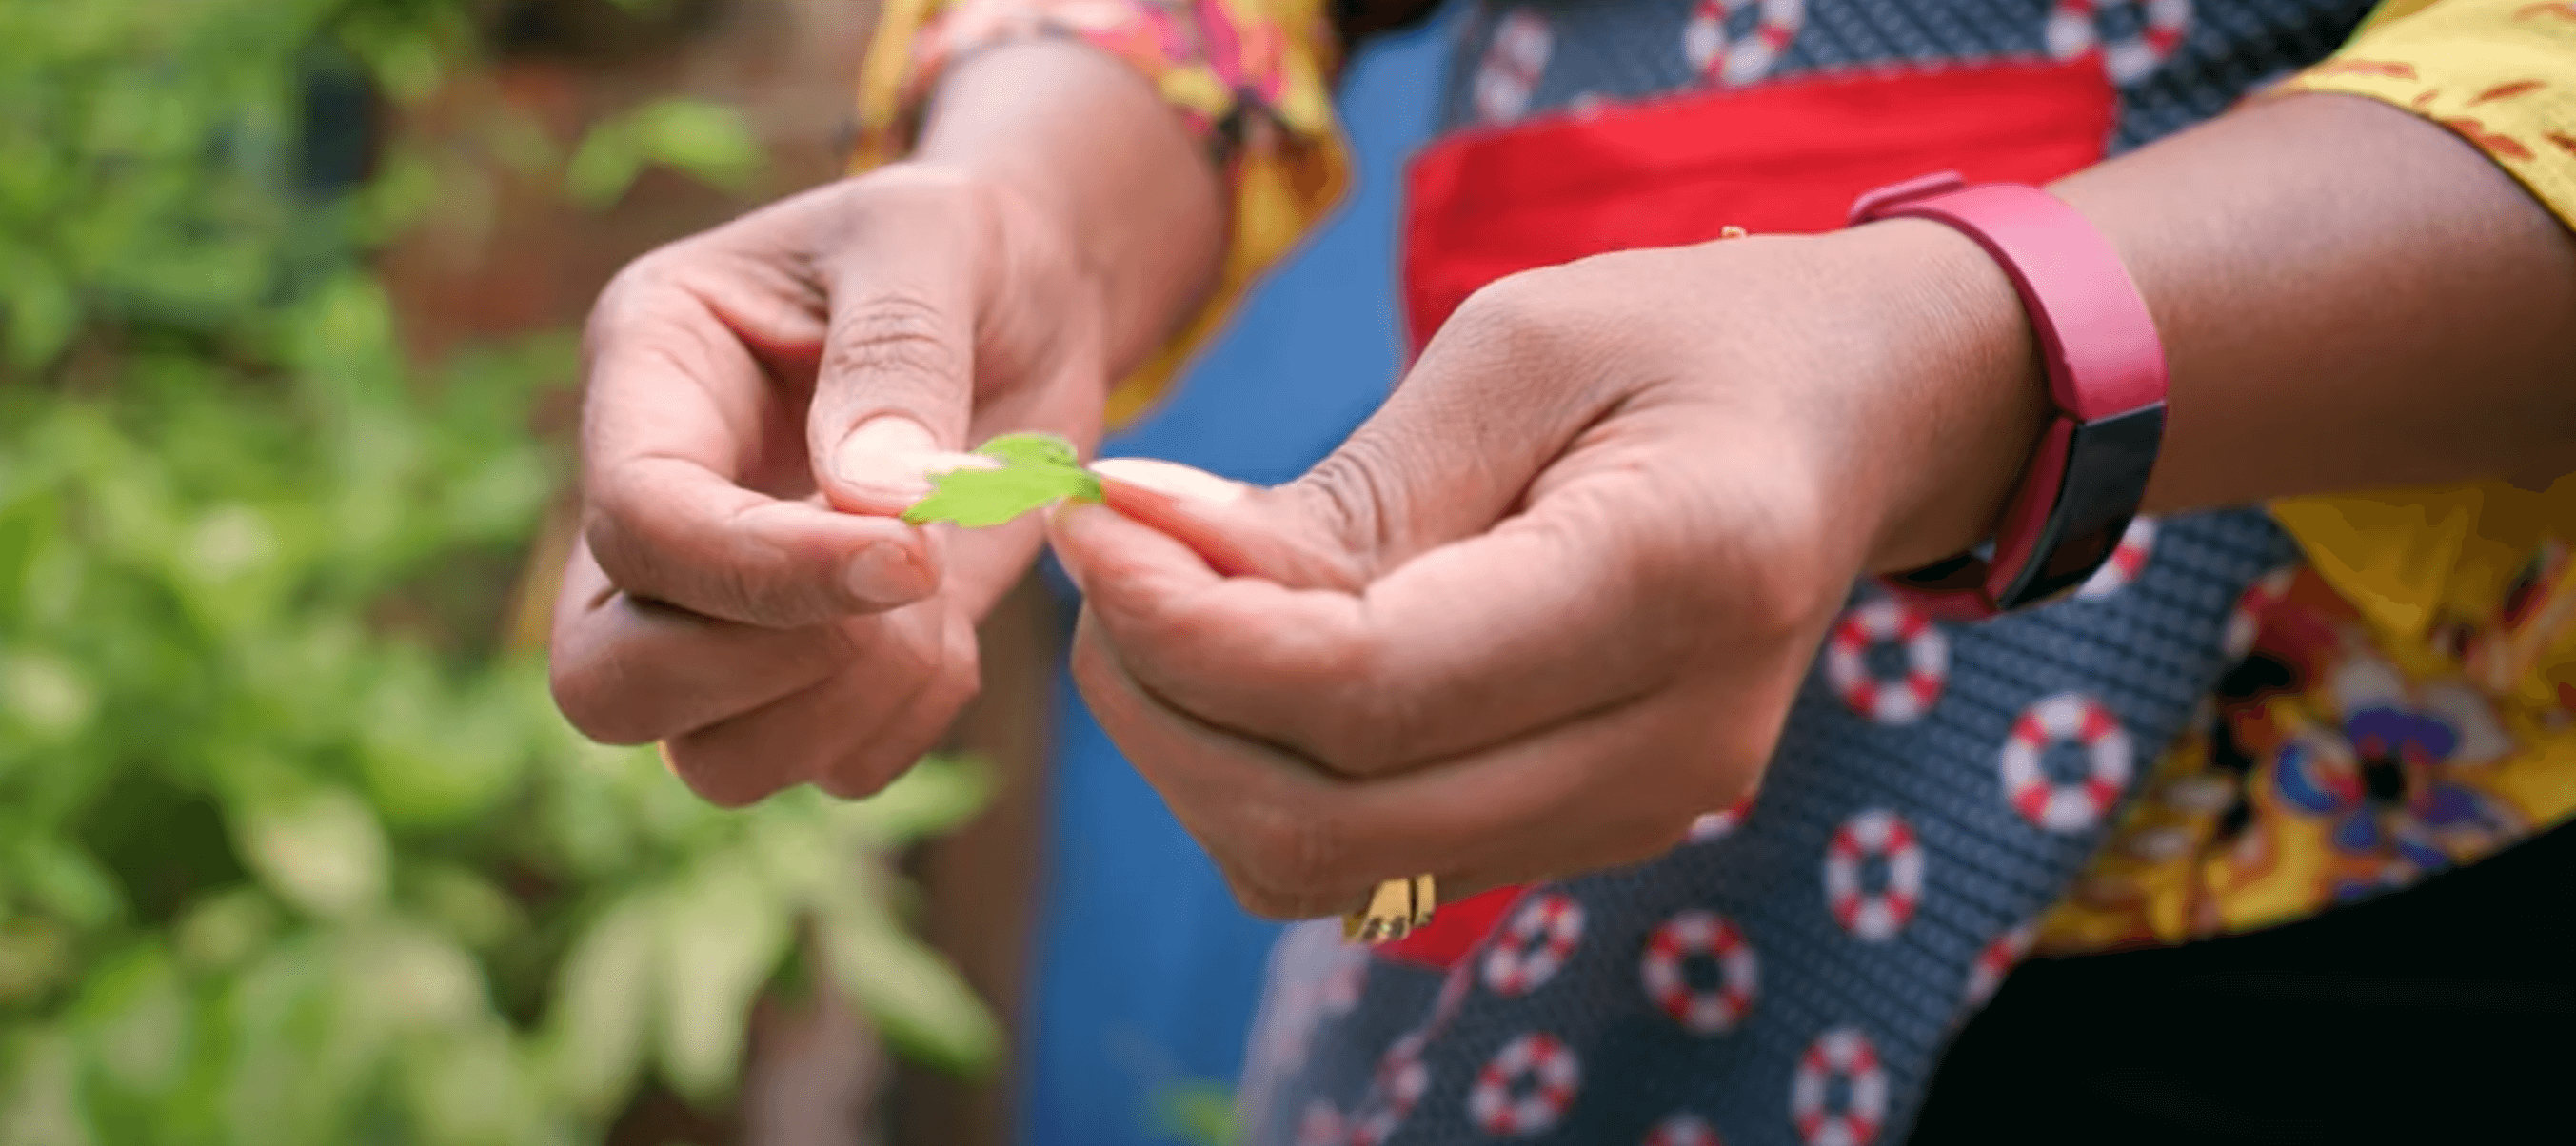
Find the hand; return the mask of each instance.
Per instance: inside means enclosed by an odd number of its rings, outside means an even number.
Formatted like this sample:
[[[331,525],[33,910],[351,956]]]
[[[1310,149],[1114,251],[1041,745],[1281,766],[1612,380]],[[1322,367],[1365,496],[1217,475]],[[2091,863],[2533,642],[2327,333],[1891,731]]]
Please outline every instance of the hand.
[[[665,742],[675,770],[709,800],[738,805],[802,781],[851,797],[877,789],[938,737],[978,682],[973,624],[1033,557],[1038,531],[1027,527],[943,536],[892,517],[928,488],[923,471],[961,460],[949,450],[998,430],[1043,427],[1085,442],[1097,439],[1103,375],[1097,309],[1075,305],[1068,248],[1039,214],[988,184],[938,169],[895,167],[799,196],[638,260],[606,290],[590,323],[584,449],[588,517],[558,607],[555,667],[558,698],[576,724],[601,740]]]
[[[1273,491],[1172,482],[1167,468],[1104,468],[1110,507],[1071,507],[1054,517],[1052,539],[1087,596],[1072,656],[1077,681],[1104,726],[1213,856],[1248,909],[1279,918],[1346,912],[1379,880],[1430,872],[1446,896],[1646,860],[1675,844],[1698,813],[1728,807],[1758,784],[1802,675],[1855,577],[1955,553],[1990,524],[2037,432],[2043,399],[2017,302],[2003,277],[1968,240],[1932,224],[1888,223],[1828,237],[1759,239],[1610,256],[1508,278],[1472,299],[1443,330],[1382,412],[1304,479]]]
[[[1220,216],[1213,169],[1151,87],[1117,61],[1077,45],[1035,41],[985,51],[948,71],[912,160],[801,195],[646,256],[622,273],[600,299],[589,328],[584,428],[585,528],[558,601],[553,648],[554,694],[576,727],[606,742],[661,741],[674,770],[706,799],[737,806],[805,781],[845,798],[873,793],[934,744],[979,685],[974,624],[1025,570],[1042,536],[1037,524],[954,533],[905,525],[895,516],[927,490],[926,472],[971,461],[955,451],[1000,431],[1047,430],[1088,447],[1097,440],[1107,380],[1163,338],[1214,269]]]

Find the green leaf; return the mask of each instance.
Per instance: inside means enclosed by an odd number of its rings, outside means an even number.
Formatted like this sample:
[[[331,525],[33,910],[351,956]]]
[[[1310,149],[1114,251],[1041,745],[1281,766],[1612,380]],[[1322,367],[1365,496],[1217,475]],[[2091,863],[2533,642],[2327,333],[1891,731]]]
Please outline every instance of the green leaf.
[[[388,882],[389,845],[369,805],[343,789],[326,788],[293,795],[262,794],[237,817],[236,834],[245,857],[280,896],[314,915],[343,918],[381,902]]]
[[[992,772],[980,762],[967,758],[936,756],[923,758],[878,794],[833,810],[838,821],[861,832],[870,842],[889,849],[944,831],[965,821],[983,807],[992,792]]]
[[[176,1081],[188,1048],[191,1013],[190,999],[170,957],[157,946],[140,946],[121,953],[91,972],[76,1009],[77,1029],[102,1077],[128,1091],[145,1095],[159,1095]]]
[[[90,682],[71,663],[44,653],[31,651],[10,656],[0,656],[0,714],[11,716],[30,730],[50,739],[69,739],[86,731],[98,706],[98,697]]]
[[[193,971],[203,974],[230,969],[247,959],[276,933],[280,915],[267,896],[253,887],[242,887],[206,898],[190,909],[174,928],[174,941],[180,957]]]
[[[83,1115],[78,1054],[68,1038],[50,1031],[33,1034],[22,1042],[5,1091],[0,1091],[0,1140],[15,1146],[91,1146],[95,1139]]]
[[[740,857],[727,856],[707,862],[663,900],[661,918],[660,1065],[674,1091],[697,1103],[721,1098],[736,1081],[750,1007],[756,994],[780,963],[792,934],[790,910]]]
[[[125,913],[124,891],[91,854],[76,845],[42,837],[25,840],[17,853],[14,874],[34,900],[60,919],[84,929],[98,927]]]
[[[945,521],[973,528],[999,525],[1059,500],[1099,501],[1101,494],[1098,479],[1080,464],[1074,447],[1063,439],[1044,434],[1018,433],[994,438],[976,452],[1004,462],[999,468],[958,469],[932,476],[933,492],[905,511],[903,520],[916,524]]]
[[[1001,1045],[998,1029],[980,1000],[945,960],[902,929],[879,902],[852,894],[823,907],[818,922],[819,937],[834,981],[865,1009],[887,1043],[909,1056],[955,1073],[977,1074],[993,1065]]]
[[[725,190],[741,191],[761,165],[762,153],[746,121],[737,110],[723,104],[691,99],[664,99],[640,109],[633,118],[643,151],[650,159],[682,171]]]
[[[997,436],[984,443],[974,452],[999,459],[1013,466],[1067,467],[1080,468],[1079,454],[1071,442],[1056,435],[1036,432],[1016,432]]]
[[[1241,1129],[1234,1114],[1234,1096],[1230,1089],[1214,1082],[1190,1081],[1166,1087],[1155,1094],[1156,1119],[1166,1135],[1194,1146],[1234,1146],[1241,1138]]]
[[[580,1109],[596,1115],[611,1112],[626,1098],[645,1048],[656,959],[658,903],[640,893],[616,902],[580,934],[557,972],[554,999],[548,1017],[546,1060],[557,1086]]]
[[[529,1142],[532,1125],[537,1121],[537,1090],[524,1070],[520,1050],[500,1023],[483,1024],[415,1048],[401,1060],[400,1082],[424,1146],[499,1146]]]

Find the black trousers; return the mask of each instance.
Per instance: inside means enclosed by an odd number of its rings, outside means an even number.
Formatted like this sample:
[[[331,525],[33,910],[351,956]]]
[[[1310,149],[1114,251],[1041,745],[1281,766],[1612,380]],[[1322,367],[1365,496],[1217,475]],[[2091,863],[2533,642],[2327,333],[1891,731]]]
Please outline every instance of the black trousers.
[[[2407,890],[2270,931],[2171,948],[2027,963],[2014,972],[1987,1009],[1966,1026],[1938,1069],[1911,1146],[2021,1143],[2576,1142],[2576,825],[2564,825],[2472,866],[2439,875]]]

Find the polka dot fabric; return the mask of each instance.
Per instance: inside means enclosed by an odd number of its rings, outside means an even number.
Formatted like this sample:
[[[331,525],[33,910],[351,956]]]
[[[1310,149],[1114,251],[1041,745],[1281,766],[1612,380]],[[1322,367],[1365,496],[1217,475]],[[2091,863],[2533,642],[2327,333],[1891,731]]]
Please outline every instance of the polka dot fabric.
[[[1241,1095],[1254,1143],[1724,1143],[1728,1146],[1854,1146],[1902,1142],[1942,1045],[2030,946],[2034,920],[2067,892],[2149,764],[2187,726],[2244,642],[2242,603],[2298,558],[2293,543],[2261,511],[2171,517],[2132,528],[2112,566],[2069,601],[1976,625],[1937,624],[1867,588],[1856,594],[1797,699],[1759,799],[1702,821],[1676,851],[1645,865],[1528,890],[1481,946],[1447,972],[1348,953],[1330,921],[1293,929],[1278,952]],[[1442,114],[1455,130],[1702,85],[1739,86],[1834,69],[2079,56],[2099,59],[2120,94],[2114,152],[2213,116],[2261,81],[2325,56],[2368,10],[2356,0],[1487,0],[1463,25]],[[1355,957],[1366,967],[1356,1006],[1324,1006]]]

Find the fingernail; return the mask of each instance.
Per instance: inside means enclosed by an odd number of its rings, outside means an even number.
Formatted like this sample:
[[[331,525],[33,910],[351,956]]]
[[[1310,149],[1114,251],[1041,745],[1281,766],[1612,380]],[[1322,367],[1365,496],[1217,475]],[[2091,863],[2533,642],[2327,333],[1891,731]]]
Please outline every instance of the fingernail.
[[[879,543],[868,546],[852,559],[845,573],[845,583],[851,593],[862,601],[883,606],[901,605],[919,599],[928,592],[924,570],[903,547],[892,543]]]
[[[833,472],[844,482],[861,491],[908,503],[928,493],[932,487],[923,475],[924,462],[938,453],[935,439],[924,425],[910,417],[884,414],[861,425],[844,438],[834,453]]]
[[[1238,500],[1248,493],[1248,486],[1187,465],[1152,458],[1112,458],[1096,461],[1091,468],[1100,475],[1187,500],[1224,504]]]

